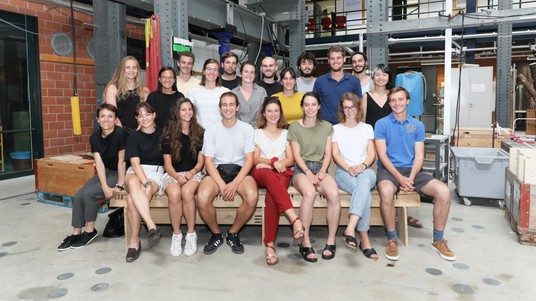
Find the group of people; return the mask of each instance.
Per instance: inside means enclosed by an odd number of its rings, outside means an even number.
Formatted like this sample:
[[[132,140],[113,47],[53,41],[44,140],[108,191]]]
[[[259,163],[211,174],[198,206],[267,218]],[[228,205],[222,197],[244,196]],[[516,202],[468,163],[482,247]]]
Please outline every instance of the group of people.
[[[90,137],[91,150],[94,155],[97,173],[74,197],[72,221],[73,231],[58,247],[58,251],[84,247],[97,236],[94,224],[100,198],[107,198],[124,189],[128,192],[128,215],[130,223],[130,242],[126,256],[126,262],[136,261],[141,254],[140,230],[142,219],[147,226],[149,247],[159,242],[162,235],[150,215],[149,202],[155,193],[166,194],[169,201],[169,213],[173,231],[170,249],[171,256],[193,256],[197,251],[197,235],[195,231],[196,208],[212,234],[203,249],[203,254],[212,254],[226,241],[233,253],[240,254],[245,251],[239,233],[254,213],[258,198],[258,188],[265,188],[265,229],[266,263],[271,266],[280,262],[275,247],[280,215],[284,214],[291,222],[293,240],[299,240],[299,253],[306,262],[316,262],[318,258],[311,241],[310,230],[313,217],[313,206],[317,192],[327,199],[328,238],[320,257],[328,261],[336,255],[336,238],[340,215],[339,188],[351,194],[348,225],[341,236],[345,245],[353,249],[359,248],[368,259],[377,260],[378,256],[369,239],[371,191],[377,185],[381,198],[381,211],[388,237],[385,255],[389,260],[398,260],[398,241],[395,225],[394,195],[399,191],[418,191],[434,198],[434,227],[432,247],[443,259],[454,260],[455,256],[448,246],[443,234],[449,210],[450,192],[445,184],[421,171],[424,155],[424,125],[406,114],[406,108],[410,101],[408,92],[399,86],[389,90],[389,68],[383,65],[375,67],[370,78],[360,79],[356,67],[366,64],[366,56],[360,53],[362,63],[355,53],[352,60],[357,76],[344,72],[345,49],[334,45],[328,52],[330,72],[317,78],[311,76],[317,62],[312,54],[304,53],[298,59],[299,78],[293,68],[285,68],[280,72],[281,82],[277,81],[277,63],[269,56],[261,61],[262,80],[255,82],[256,68],[253,62],[241,62],[240,76],[236,76],[238,57],[232,53],[223,54],[221,62],[211,59],[204,61],[201,80],[195,79],[192,72],[195,56],[190,52],[183,52],[178,59],[179,75],[170,66],[160,69],[158,90],[150,93],[141,84],[138,60],[129,56],[124,58],[105,90],[103,97],[105,101],[97,110],[97,119],[100,129]],[[242,200],[233,223],[225,235],[218,224],[213,201],[219,195],[226,201],[234,201],[237,194]],[[287,191],[291,184],[302,196],[299,212],[295,211]],[[336,165],[334,177],[327,172],[333,158]],[[184,216],[188,230],[182,234],[181,223]],[[379,164],[377,174],[372,167],[377,159]]]

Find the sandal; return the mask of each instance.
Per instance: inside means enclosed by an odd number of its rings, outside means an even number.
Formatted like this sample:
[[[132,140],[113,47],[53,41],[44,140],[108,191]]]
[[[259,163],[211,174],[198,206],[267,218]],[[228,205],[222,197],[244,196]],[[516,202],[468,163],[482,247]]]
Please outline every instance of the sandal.
[[[357,241],[355,237],[351,235],[347,235],[343,233],[342,236],[342,238],[346,246],[352,249],[356,250],[357,248]],[[352,243],[354,244],[351,244]]]
[[[375,261],[379,258],[377,253],[374,248],[364,249],[361,248],[361,244],[360,242],[359,247],[365,256],[370,259]],[[373,255],[376,255],[376,258],[372,258]]]
[[[335,256],[336,249],[336,245],[330,245],[326,244],[324,249],[322,253],[322,258],[325,260],[330,260],[334,258]],[[331,252],[331,255],[325,255],[324,252],[327,251]]]
[[[279,257],[278,257],[274,247],[271,245],[266,245],[267,250],[268,249],[272,249],[276,255],[272,255],[267,253],[266,256],[266,264],[269,266],[273,266],[277,264],[278,264],[279,260]],[[275,261],[272,261],[273,260]]]
[[[303,259],[308,262],[317,262],[317,258],[309,258],[308,256],[315,253],[314,249],[311,247],[303,247],[300,243],[299,247],[299,251]]]
[[[407,220],[408,225],[417,228],[422,228],[423,226],[422,222],[419,220],[411,216],[409,216],[408,215]]]
[[[302,227],[293,233],[293,238],[294,240],[298,240],[304,237],[305,228],[302,223]],[[300,221],[301,222],[299,217],[296,217],[292,223],[292,227],[294,228],[294,224],[298,221]]]

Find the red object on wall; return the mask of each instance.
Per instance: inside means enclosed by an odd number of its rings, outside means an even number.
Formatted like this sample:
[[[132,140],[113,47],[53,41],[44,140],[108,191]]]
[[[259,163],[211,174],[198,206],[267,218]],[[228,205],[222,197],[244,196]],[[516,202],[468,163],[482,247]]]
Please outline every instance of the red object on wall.
[[[160,40],[160,23],[158,15],[153,14],[146,23],[146,32],[146,82],[147,88],[151,91],[155,91],[158,85],[158,73],[161,68],[161,60],[160,53],[161,49]]]
[[[315,18],[310,18],[309,17],[308,22],[306,25],[307,31],[316,31],[316,22]]]

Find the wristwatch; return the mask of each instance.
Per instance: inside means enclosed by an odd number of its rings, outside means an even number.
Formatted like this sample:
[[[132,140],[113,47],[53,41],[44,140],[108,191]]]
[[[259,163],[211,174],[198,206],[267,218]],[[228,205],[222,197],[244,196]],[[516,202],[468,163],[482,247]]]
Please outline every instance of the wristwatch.
[[[147,187],[152,185],[152,182],[150,181],[145,182],[143,185],[146,189]]]

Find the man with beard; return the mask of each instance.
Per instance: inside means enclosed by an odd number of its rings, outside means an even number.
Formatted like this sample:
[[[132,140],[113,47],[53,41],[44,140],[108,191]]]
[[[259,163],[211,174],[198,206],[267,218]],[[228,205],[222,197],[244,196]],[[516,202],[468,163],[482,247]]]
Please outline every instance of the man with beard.
[[[300,77],[298,77],[296,81],[297,87],[298,92],[304,93],[312,91],[316,78],[311,75],[315,69],[316,65],[316,59],[314,54],[307,52],[303,52],[299,57],[297,61],[297,66],[300,72]]]
[[[322,105],[320,111],[320,118],[336,125],[338,122],[337,114],[340,100],[343,94],[349,92],[356,94],[360,98],[362,98],[361,85],[358,78],[350,75],[343,70],[343,66],[345,61],[345,51],[343,47],[339,45],[330,47],[327,54],[330,67],[330,71],[327,73],[317,78],[312,91],[321,96]]]
[[[237,87],[241,83],[241,78],[236,75],[237,64],[238,62],[238,56],[234,53],[229,51],[224,53],[221,57],[221,68],[223,69],[223,73],[221,76],[221,85],[231,90]]]
[[[351,61],[354,74],[360,81],[361,85],[361,89],[363,94],[369,91],[372,82],[370,77],[366,71],[368,65],[368,61],[366,55],[362,52],[357,51],[351,57]]]
[[[278,69],[275,59],[271,57],[265,57],[261,63],[261,67],[262,79],[257,84],[265,89],[268,97],[283,90],[281,83],[277,81],[276,73]]]

